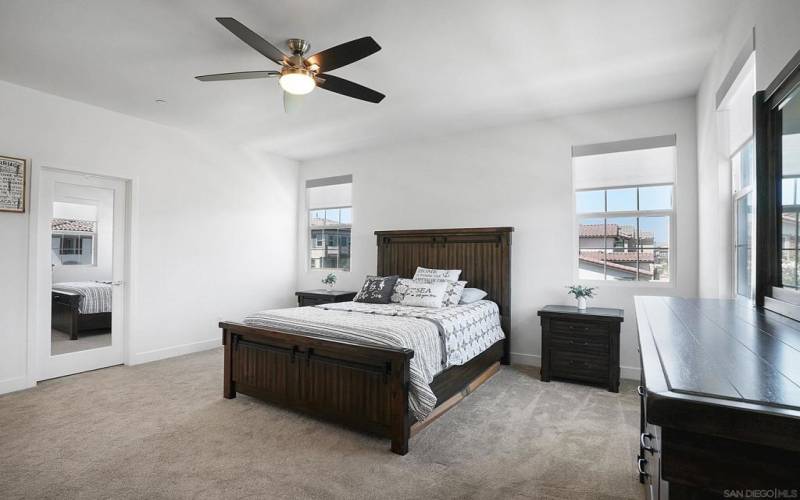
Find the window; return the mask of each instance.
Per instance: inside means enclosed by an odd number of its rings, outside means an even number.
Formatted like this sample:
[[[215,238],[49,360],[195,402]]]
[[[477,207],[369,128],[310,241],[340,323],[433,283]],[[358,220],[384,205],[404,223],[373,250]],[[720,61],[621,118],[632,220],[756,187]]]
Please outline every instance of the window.
[[[352,176],[341,176],[332,178],[310,180],[306,182],[308,210],[309,244],[309,265],[311,269],[335,269],[349,271],[351,263],[352,208],[351,204]]]
[[[674,135],[611,143],[573,147],[573,181],[575,188],[575,208],[577,227],[577,273],[578,279],[670,283],[673,277],[674,191],[675,151],[676,139]]]
[[[754,166],[753,143],[751,139],[740,150],[735,153],[731,159],[733,185],[734,213],[734,225],[735,229],[734,242],[735,275],[736,289],[737,294],[747,298],[752,297],[752,276],[753,220],[753,188]]]
[[[580,279],[601,280],[670,282],[670,238],[672,214],[672,185],[656,185],[585,191],[576,191],[576,210],[578,214],[578,266]],[[600,205],[587,206],[586,199],[600,200]]]
[[[753,186],[754,181],[753,108],[753,95],[756,89],[755,70],[755,52],[750,52],[740,69],[731,68],[731,74],[736,75],[728,87],[722,87],[718,92],[718,118],[720,129],[727,132],[719,142],[721,154],[730,158],[730,169],[732,189],[731,207],[733,227],[733,280],[736,294],[751,300],[753,293],[753,282],[754,194]],[[752,50],[752,46],[746,43],[745,50]]]

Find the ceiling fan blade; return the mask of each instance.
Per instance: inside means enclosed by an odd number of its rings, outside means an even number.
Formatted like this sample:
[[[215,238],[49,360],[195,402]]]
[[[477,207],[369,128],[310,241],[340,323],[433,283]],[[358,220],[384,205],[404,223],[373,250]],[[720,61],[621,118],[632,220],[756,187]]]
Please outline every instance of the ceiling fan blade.
[[[247,71],[245,72],[237,72],[227,73],[196,76],[195,78],[201,81],[207,82],[210,81],[224,81],[233,80],[254,79],[267,78],[280,76],[280,72],[276,71]]]
[[[319,74],[316,76],[325,81],[318,81],[317,86],[326,90],[344,95],[374,103],[378,103],[385,98],[385,95],[376,91],[345,79],[328,74]]]
[[[248,28],[233,18],[224,17],[220,18],[216,18],[216,20],[244,42],[266,57],[280,65],[284,65],[287,58],[286,54],[259,35]]]
[[[319,68],[319,72],[327,72],[347,65],[364,58],[382,49],[372,37],[367,36],[359,39],[353,40],[325,50],[311,56],[307,59],[309,63],[316,64]]]
[[[299,110],[303,103],[303,95],[297,95],[293,94],[283,91],[283,101],[285,113],[289,114],[295,112]]]

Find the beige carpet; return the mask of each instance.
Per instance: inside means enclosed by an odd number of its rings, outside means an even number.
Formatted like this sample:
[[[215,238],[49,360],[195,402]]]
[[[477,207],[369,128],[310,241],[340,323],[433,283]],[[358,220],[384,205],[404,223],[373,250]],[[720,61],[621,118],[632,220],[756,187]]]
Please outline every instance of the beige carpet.
[[[279,409],[242,395],[231,401],[221,398],[222,351],[216,350],[133,367],[116,367],[45,382],[33,389],[0,397],[0,498],[209,498],[531,498],[590,499],[642,498],[644,492],[637,481],[634,460],[637,451],[638,405],[633,383],[623,383],[620,395],[601,389],[559,382],[542,383],[533,369],[506,368],[411,441],[411,452],[402,458],[389,452],[389,441],[370,437]]]

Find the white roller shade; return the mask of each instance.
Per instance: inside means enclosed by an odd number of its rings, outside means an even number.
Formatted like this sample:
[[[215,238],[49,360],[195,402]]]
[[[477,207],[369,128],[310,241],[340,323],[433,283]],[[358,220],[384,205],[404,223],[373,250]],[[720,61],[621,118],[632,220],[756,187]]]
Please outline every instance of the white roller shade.
[[[573,185],[575,190],[583,190],[635,185],[662,184],[675,183],[676,150],[675,146],[662,147],[614,152],[573,157]]]
[[[344,176],[339,178],[322,179],[311,180],[307,181],[308,208],[311,209],[352,206],[352,181],[350,176]],[[339,182],[333,183],[334,179]]]
[[[753,135],[753,96],[756,91],[755,62],[755,53],[752,53],[731,85],[720,105],[718,110],[727,112],[728,140],[728,155],[732,154],[741,147],[743,143]]]

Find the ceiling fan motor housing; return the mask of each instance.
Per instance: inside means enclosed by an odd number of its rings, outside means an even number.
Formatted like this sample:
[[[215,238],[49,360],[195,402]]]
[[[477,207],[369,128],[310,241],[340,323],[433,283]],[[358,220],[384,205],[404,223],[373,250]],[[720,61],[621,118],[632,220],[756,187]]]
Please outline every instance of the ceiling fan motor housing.
[[[306,53],[310,48],[310,43],[303,39],[293,38],[287,40],[287,45],[294,55],[302,55]]]

